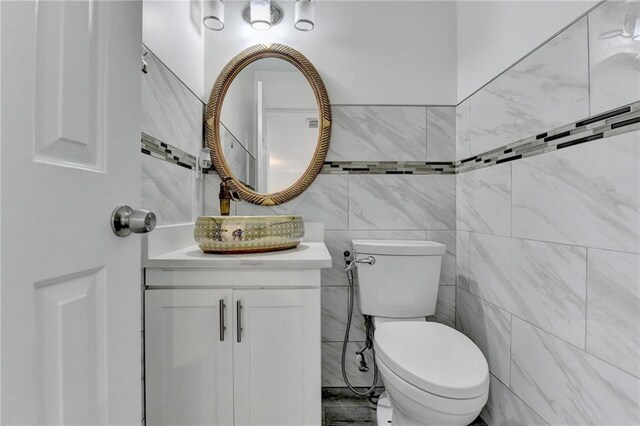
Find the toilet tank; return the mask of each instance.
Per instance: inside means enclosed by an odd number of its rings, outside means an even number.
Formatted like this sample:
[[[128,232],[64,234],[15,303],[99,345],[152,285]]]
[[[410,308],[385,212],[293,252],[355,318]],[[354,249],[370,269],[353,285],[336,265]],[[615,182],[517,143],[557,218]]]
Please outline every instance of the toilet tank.
[[[354,258],[360,260],[372,256],[375,260],[375,264],[357,263],[357,272],[360,310],[363,314],[378,317],[401,318],[411,318],[427,316],[435,313],[442,259],[446,249],[445,245],[429,241],[371,240],[352,240]]]

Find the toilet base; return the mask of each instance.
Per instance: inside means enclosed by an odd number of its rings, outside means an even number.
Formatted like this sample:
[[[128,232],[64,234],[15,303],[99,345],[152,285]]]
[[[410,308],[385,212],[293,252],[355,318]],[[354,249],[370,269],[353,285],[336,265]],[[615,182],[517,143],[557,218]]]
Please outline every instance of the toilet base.
[[[378,400],[376,412],[376,422],[377,426],[384,426],[392,424],[392,420],[393,410],[388,396],[385,390],[380,396]]]

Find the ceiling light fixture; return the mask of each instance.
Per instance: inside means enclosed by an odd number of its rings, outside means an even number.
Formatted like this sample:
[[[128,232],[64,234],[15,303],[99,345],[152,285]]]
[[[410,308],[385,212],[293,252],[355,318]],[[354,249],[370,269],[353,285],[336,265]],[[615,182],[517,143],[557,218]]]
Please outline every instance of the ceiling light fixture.
[[[244,19],[249,22],[254,29],[262,31],[269,30],[273,24],[274,25],[281,20],[282,12],[276,5],[272,5],[270,0],[252,0],[247,8],[243,12]],[[278,10],[275,12],[277,16],[273,16],[274,14],[274,9]]]
[[[314,5],[311,0],[296,0],[295,7],[295,12],[294,27],[301,31],[309,31],[313,30],[314,26],[315,15],[314,10]]]
[[[242,12],[243,19],[255,29],[262,31],[268,30],[281,22],[284,15],[282,8],[270,0],[251,0]],[[203,24],[206,28],[217,31],[224,29],[224,21],[225,5],[224,0],[204,0],[204,11]],[[301,31],[310,31],[314,29],[315,21],[315,2],[312,0],[296,0],[295,6],[294,27]]]
[[[203,25],[210,30],[219,31],[224,28],[224,15],[225,7],[224,0],[205,0],[204,5],[204,10]]]

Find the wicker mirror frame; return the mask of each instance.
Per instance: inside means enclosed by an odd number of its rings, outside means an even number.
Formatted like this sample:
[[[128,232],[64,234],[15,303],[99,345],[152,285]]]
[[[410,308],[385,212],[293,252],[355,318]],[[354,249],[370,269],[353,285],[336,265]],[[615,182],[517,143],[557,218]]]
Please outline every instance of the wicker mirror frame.
[[[224,68],[218,77],[212,89],[205,116],[205,131],[206,143],[210,149],[212,162],[221,179],[229,178],[232,189],[238,192],[242,200],[258,205],[269,206],[280,204],[287,202],[304,192],[315,179],[322,167],[328,151],[331,131],[331,109],[328,95],[322,79],[312,64],[299,52],[292,48],[279,44],[258,44],[246,49],[234,57]],[[220,116],[225,96],[235,77],[248,65],[262,58],[280,58],[294,65],[304,76],[311,86],[315,96],[319,112],[318,137],[315,152],[304,174],[293,184],[288,188],[278,192],[267,194],[258,193],[246,186],[236,178],[226,161],[224,157],[220,140]]]

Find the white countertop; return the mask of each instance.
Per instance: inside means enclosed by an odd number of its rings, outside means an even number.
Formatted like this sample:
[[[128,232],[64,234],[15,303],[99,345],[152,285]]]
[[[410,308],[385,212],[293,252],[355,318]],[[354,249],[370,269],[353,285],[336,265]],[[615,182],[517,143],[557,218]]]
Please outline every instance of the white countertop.
[[[262,269],[313,269],[330,268],[332,264],[332,259],[324,243],[320,242],[303,242],[296,248],[287,250],[263,253],[243,254],[234,255],[228,254],[208,254],[201,251],[196,245],[178,250],[158,255],[142,261],[142,266],[146,268],[173,269],[245,269],[249,268]]]

